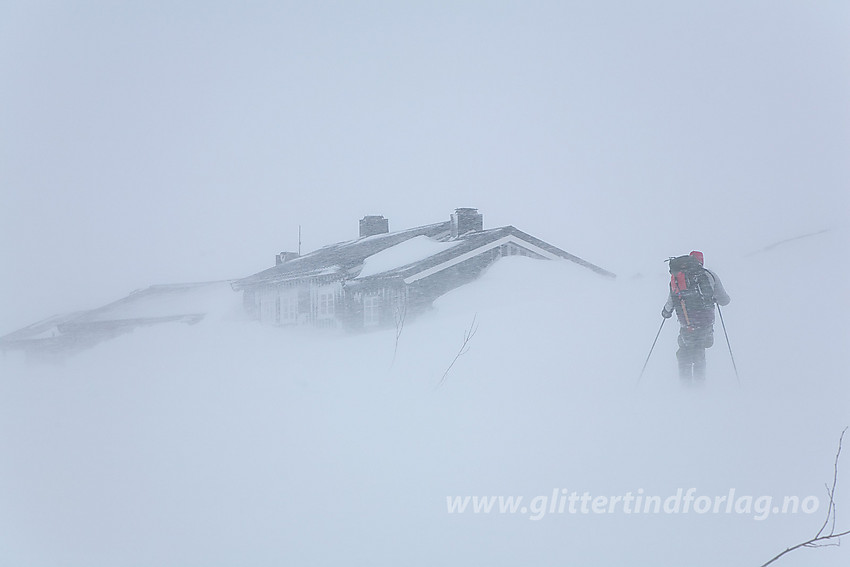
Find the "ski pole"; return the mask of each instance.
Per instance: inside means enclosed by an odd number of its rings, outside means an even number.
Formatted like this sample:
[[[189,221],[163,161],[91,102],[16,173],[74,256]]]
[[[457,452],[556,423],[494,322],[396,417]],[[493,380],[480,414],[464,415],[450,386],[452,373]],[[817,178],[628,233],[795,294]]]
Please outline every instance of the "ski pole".
[[[644,364],[637,382],[638,386],[641,380],[645,370],[660,334],[661,331],[667,319],[663,318],[661,324],[653,342],[648,355]]]
[[[719,313],[724,334],[730,354],[730,356],[733,366],[739,387],[741,385],[740,379],[735,362],[734,357],[728,335],[727,330],[726,332],[725,322],[722,315],[722,311],[719,304],[717,304],[718,313]]]

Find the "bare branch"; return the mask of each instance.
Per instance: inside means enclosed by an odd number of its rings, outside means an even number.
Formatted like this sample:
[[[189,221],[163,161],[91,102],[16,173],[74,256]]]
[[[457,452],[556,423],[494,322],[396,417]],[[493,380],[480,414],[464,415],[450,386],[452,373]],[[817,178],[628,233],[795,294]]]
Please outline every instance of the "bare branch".
[[[844,436],[847,430],[846,426],[841,434],[834,464],[834,476],[831,490],[827,485],[827,492],[829,496],[829,506],[826,520],[821,528],[817,533],[816,538],[820,536],[824,531],[829,523],[832,522],[831,533],[834,533],[835,527],[835,506],[834,499],[837,482],[838,472],[838,464]]]
[[[841,434],[835,458],[834,467],[834,476],[832,486],[826,486],[826,490],[829,497],[829,502],[827,510],[827,515],[822,526],[815,536],[809,540],[788,548],[783,551],[761,566],[766,567],[792,551],[802,548],[814,548],[840,545],[840,538],[850,534],[850,530],[835,533],[836,513],[835,495],[838,477],[838,465],[842,447],[844,435],[849,427],[845,427]],[[827,526],[831,526],[829,532],[826,531]]]
[[[476,321],[477,317],[477,313],[476,313],[469,328],[464,333],[464,338],[460,348],[451,363],[446,370],[439,381],[438,386],[442,385],[445,381],[450,371],[459,358],[469,350],[469,341],[474,336],[478,329],[478,325]]]
[[[394,311],[394,320],[396,329],[395,334],[395,340],[393,354],[390,366],[391,369],[396,358],[400,337],[403,332],[407,309],[407,305],[405,301],[402,305],[396,304]]]
[[[814,539],[807,542],[802,543],[786,549],[766,563],[765,563],[760,567],[766,567],[792,551],[806,547],[822,547],[826,545],[839,545],[839,543],[825,544],[820,545],[816,543]],[[817,538],[818,541],[825,541],[840,538],[849,534],[850,534],[850,530],[843,532]]]

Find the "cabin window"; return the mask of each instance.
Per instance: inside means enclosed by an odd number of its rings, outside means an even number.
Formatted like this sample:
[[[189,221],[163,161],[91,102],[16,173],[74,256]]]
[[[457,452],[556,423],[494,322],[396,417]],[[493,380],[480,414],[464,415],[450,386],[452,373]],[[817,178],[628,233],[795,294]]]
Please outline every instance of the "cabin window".
[[[318,313],[319,317],[332,317],[334,314],[334,295],[332,291],[321,291],[318,296]]]
[[[507,243],[500,246],[500,253],[502,257],[509,256],[526,256],[527,254],[526,250],[518,246],[513,243]]]
[[[277,305],[275,295],[272,290],[264,290],[258,294],[260,321],[266,323],[275,323],[277,316]]]
[[[374,326],[380,324],[380,297],[376,295],[365,297],[363,301],[364,317],[364,326]]]
[[[296,322],[298,311],[298,301],[297,294],[293,292],[284,292],[280,298],[280,324],[291,324]]]

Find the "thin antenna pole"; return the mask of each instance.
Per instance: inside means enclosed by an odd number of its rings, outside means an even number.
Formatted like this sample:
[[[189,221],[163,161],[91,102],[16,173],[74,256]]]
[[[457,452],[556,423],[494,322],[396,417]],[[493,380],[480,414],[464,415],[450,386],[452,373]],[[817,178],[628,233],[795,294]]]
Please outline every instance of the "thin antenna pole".
[[[298,228],[298,254],[300,257],[301,253],[301,243],[302,245],[301,238],[301,225],[299,225]]]

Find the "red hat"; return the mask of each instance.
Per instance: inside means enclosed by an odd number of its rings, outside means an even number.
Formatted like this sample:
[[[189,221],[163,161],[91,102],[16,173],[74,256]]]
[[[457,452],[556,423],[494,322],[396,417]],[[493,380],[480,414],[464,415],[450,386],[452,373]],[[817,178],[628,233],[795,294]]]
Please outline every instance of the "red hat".
[[[695,251],[691,251],[689,255],[695,257],[701,265],[704,265],[704,256],[702,252],[694,250]]]

